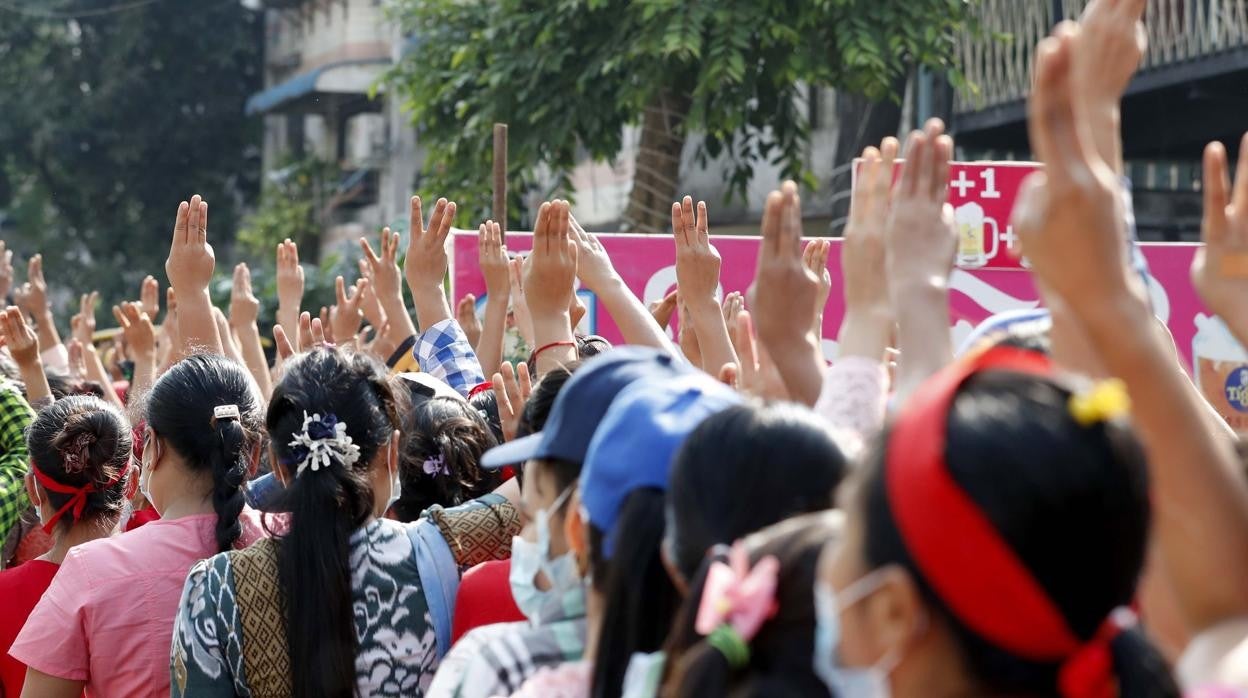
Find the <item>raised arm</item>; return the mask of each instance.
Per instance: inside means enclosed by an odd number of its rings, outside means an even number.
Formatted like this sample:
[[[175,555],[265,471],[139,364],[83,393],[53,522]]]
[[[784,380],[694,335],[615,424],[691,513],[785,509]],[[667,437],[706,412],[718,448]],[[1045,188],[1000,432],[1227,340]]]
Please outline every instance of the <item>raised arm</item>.
[[[369,268],[372,282],[370,289],[376,296],[386,317],[388,329],[380,342],[387,347],[402,348],[408,356],[415,341],[416,327],[404,302],[402,290],[402,276],[397,261],[399,237],[387,227],[383,229],[380,242],[380,255],[374,252],[367,240],[362,237],[360,241]],[[403,364],[397,364],[398,368],[403,368]]]
[[[72,334],[82,347],[87,378],[99,384],[104,392],[105,399],[124,411],[125,407],[113,385],[112,378],[108,373],[94,344],[94,334],[96,326],[95,309],[99,296],[98,292],[81,295],[79,313],[71,319]]]
[[[702,368],[712,375],[717,375],[726,364],[735,364],[737,359],[717,295],[719,283],[721,260],[719,253],[710,242],[707,210],[704,202],[698,202],[696,212],[691,197],[686,196],[681,202],[672,204],[672,223],[676,252],[676,271],[678,288],[697,336],[702,356]]]
[[[1153,531],[1161,551],[1162,568],[1172,582],[1179,607],[1191,629],[1201,631],[1227,618],[1248,614],[1248,508],[1248,490],[1229,442],[1209,432],[1197,397],[1170,364],[1169,350],[1155,330],[1142,282],[1129,266],[1123,239],[1121,204],[1113,169],[1092,145],[1085,125],[1076,118],[1071,75],[1072,37],[1045,39],[1037,49],[1036,79],[1029,105],[1029,127],[1033,149],[1045,165],[1045,172],[1028,179],[1014,215],[1015,227],[1034,270],[1051,290],[1064,298],[1080,299],[1069,306],[1109,372],[1125,382],[1131,397],[1133,419],[1148,451],[1155,522]]]
[[[532,252],[525,262],[523,285],[534,325],[535,359],[536,374],[541,375],[553,368],[571,363],[577,359],[576,345],[570,323],[570,308],[578,265],[578,247],[570,237],[569,208],[566,200],[543,203],[539,210],[534,232]]]
[[[137,405],[154,383],[157,362],[155,342],[156,331],[149,316],[141,303],[124,303],[113,308],[114,317],[121,328],[135,364],[134,372],[128,393],[130,405]]]
[[[268,364],[263,349],[258,323],[260,304],[253,292],[249,267],[244,263],[239,263],[234,270],[229,317],[229,323],[238,340],[239,348],[245,365],[266,398],[271,394],[272,387]]]
[[[276,319],[288,336],[297,340],[298,323],[305,286],[305,274],[299,260],[297,244],[287,239],[276,246],[276,281],[278,297],[278,308],[276,312]]]
[[[953,360],[952,339],[949,330],[949,278],[953,270],[957,241],[951,208],[947,203],[947,188],[953,144],[939,119],[928,121],[924,132],[914,132],[908,140],[901,177],[894,190],[887,234],[886,257],[892,305],[898,322],[898,347],[901,353],[894,393],[899,405],[926,379]]]
[[[486,375],[498,370],[502,362],[507,314],[510,301],[510,267],[501,227],[498,223],[491,220],[479,227],[478,235],[479,253],[479,264],[487,289],[484,319],[481,329],[481,335],[476,347],[477,356]],[[475,317],[475,306],[472,310]]]
[[[569,234],[577,249],[577,274],[583,286],[593,292],[617,326],[627,344],[653,347],[675,355],[675,348],[670,339],[645,306],[628,288],[615,269],[601,241],[595,236],[586,232],[575,219],[569,215]]]
[[[166,271],[171,287],[175,290],[178,304],[178,330],[184,356],[200,348],[219,355],[224,350],[212,312],[212,305],[208,289],[215,267],[214,248],[207,242],[208,204],[195,194],[189,204],[183,201],[178,210],[169,257],[166,262]]]
[[[27,323],[23,311],[15,307],[10,307],[0,313],[0,330],[11,355],[20,370],[28,401],[32,405],[41,405],[49,404],[54,400],[46,375],[40,355],[40,346],[37,334]]]
[[[34,419],[34,412],[19,391],[17,386],[10,381],[4,381],[0,386],[0,539],[6,538],[27,505],[28,500],[23,486],[29,459],[25,438],[25,430]]]
[[[749,302],[760,345],[758,356],[768,355],[778,371],[790,397],[803,404],[813,407],[819,395],[824,365],[821,350],[812,326],[811,315],[818,301],[819,279],[802,261],[802,230],[800,200],[796,183],[788,180],[779,191],[772,191],[766,200],[756,276],[748,292]],[[750,363],[743,357],[742,366]]]
[[[68,366],[66,351],[55,325],[55,320],[48,297],[48,286],[44,273],[41,255],[37,254],[28,262],[28,281],[14,292],[16,305],[26,312],[34,321],[37,327],[40,345],[44,353],[44,362],[50,368],[58,370],[66,370]]]
[[[449,263],[446,244],[458,205],[443,198],[437,201],[427,230],[424,226],[420,197],[412,197],[410,212],[410,237],[404,264],[404,274],[415,305],[418,327],[426,330],[452,317],[443,286]]]

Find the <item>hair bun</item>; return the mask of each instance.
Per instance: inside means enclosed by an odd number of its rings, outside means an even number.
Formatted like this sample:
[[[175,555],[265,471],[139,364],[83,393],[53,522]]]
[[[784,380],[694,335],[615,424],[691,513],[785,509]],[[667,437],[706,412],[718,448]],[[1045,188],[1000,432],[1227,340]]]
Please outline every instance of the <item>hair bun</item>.
[[[97,435],[90,431],[84,431],[73,438],[61,451],[64,471],[69,474],[81,473],[86,470],[90,462],[90,449],[97,441]]]

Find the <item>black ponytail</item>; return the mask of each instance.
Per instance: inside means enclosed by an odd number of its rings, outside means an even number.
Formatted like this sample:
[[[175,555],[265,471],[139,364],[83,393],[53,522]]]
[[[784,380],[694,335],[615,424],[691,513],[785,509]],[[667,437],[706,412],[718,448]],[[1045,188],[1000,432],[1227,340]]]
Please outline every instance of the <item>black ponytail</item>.
[[[217,517],[215,536],[220,551],[231,550],[241,535],[242,527],[239,518],[245,503],[243,488],[247,475],[250,455],[247,436],[239,420],[231,418],[216,419],[214,426],[216,441],[215,447],[209,454],[213,477],[213,502]]]
[[[622,504],[614,528],[628,534],[619,536],[611,560],[603,558],[604,532],[590,526],[590,562],[595,589],[603,593],[604,613],[600,627],[590,695],[594,698],[617,698],[621,693],[626,671],[633,654],[656,652],[663,647],[680,603],[680,598],[662,562],[660,551],[665,525],[664,509],[665,495],[660,489],[640,488],[627,495]]]
[[[279,539],[278,556],[279,581],[284,599],[293,696],[321,697],[354,695],[356,687],[355,659],[357,648],[349,558],[350,536],[373,514],[374,500],[369,471],[379,451],[388,447],[393,431],[399,428],[399,394],[392,390],[384,367],[363,355],[349,355],[324,347],[293,359],[273,393],[266,419],[276,467],[284,470],[289,478],[282,509],[290,513],[289,531]],[[291,452],[290,441],[302,431],[305,414],[333,415],[360,450],[358,460],[349,467],[337,460],[329,467],[297,475],[299,453]]]
[[[148,426],[178,454],[192,471],[211,473],[213,484],[211,496],[217,517],[215,531],[218,551],[224,552],[233,548],[241,534],[240,516],[244,503],[243,484],[246,479],[253,447],[259,442],[262,423],[261,399],[253,380],[243,367],[220,356],[210,355],[195,355],[175,364],[153,385],[147,399],[145,417]],[[215,417],[216,407],[232,405],[238,408],[240,417]]]

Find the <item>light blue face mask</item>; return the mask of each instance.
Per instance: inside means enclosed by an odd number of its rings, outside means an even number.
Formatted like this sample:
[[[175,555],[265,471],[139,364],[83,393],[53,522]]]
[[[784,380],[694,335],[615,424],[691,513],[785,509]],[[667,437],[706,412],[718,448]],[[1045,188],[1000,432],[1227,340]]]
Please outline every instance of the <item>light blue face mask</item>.
[[[533,624],[541,624],[545,618],[562,617],[560,611],[564,606],[565,597],[577,594],[583,584],[577,567],[574,553],[570,551],[553,560],[549,559],[551,542],[550,515],[563,507],[575,487],[571,485],[559,495],[549,508],[538,510],[534,516],[537,538],[536,542],[529,542],[519,536],[513,537],[511,565],[509,580],[512,594],[517,606]],[[548,590],[541,590],[536,585],[536,576],[541,572],[549,584]]]
[[[840,613],[875,592],[884,580],[878,570],[861,578],[842,591],[839,597],[831,587],[817,581],[814,588],[816,627],[813,666],[815,673],[836,698],[887,698],[889,694],[888,674],[900,660],[900,652],[891,652],[870,668],[854,668],[842,666],[839,661],[841,635]]]

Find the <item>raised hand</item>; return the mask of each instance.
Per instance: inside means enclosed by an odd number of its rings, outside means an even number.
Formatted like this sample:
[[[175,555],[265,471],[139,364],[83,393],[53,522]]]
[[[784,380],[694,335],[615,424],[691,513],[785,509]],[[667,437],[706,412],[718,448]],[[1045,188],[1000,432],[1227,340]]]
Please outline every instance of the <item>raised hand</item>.
[[[500,371],[493,374],[492,384],[496,397],[501,427],[505,441],[515,440],[520,418],[532,391],[532,384],[527,364],[521,362],[514,371],[510,363],[502,363]]]
[[[255,325],[258,320],[260,304],[253,292],[250,272],[246,263],[240,263],[234,268],[229,317],[230,325],[236,328]]]
[[[1207,307],[1223,319],[1240,342],[1248,340],[1248,133],[1242,140],[1234,188],[1230,184],[1226,149],[1220,142],[1207,145],[1204,156],[1204,212],[1202,230],[1204,245],[1197,253],[1192,266],[1192,282]]]
[[[705,202],[698,202],[696,212],[691,197],[685,196],[683,201],[672,205],[672,225],[676,248],[676,267],[678,283],[682,297],[688,305],[716,299],[720,277],[721,258],[718,252],[710,242],[707,212]]]
[[[735,324],[736,330],[736,343],[739,349],[740,363],[726,364],[719,373],[720,380],[748,395],[764,400],[787,401],[791,399],[790,394],[777,368],[763,347],[757,344],[753,332],[753,325],[749,311],[741,311]]]
[[[160,308],[160,285],[158,280],[152,275],[148,275],[144,279],[141,285],[140,294],[140,301],[143,311],[154,321],[159,314]]]
[[[363,314],[361,307],[364,293],[369,286],[369,280],[360,278],[349,290],[342,276],[338,276],[335,283],[336,295],[336,311],[331,314],[332,325],[331,330],[333,337],[346,341],[350,338],[355,337],[360,327]]]
[[[44,275],[42,263],[42,255],[37,254],[28,261],[28,281],[15,291],[16,305],[38,321],[42,322],[43,318],[50,316],[50,307],[48,299],[48,285]]]
[[[890,212],[894,163],[899,147],[897,139],[890,137],[884,139],[879,149],[870,146],[863,151],[858,187],[853,192],[849,221],[845,229],[841,255],[841,264],[846,310],[838,338],[839,357],[857,356],[877,360],[882,356],[895,323],[892,304],[890,300],[886,258],[886,243]]]
[[[948,282],[953,270],[957,245],[957,232],[954,226],[952,207],[947,204],[947,189],[953,142],[944,132],[944,122],[932,118],[922,132],[913,132],[907,142],[905,163],[894,191],[886,241],[887,275],[893,307],[898,321],[898,341],[902,356],[896,388],[897,400],[903,400],[926,379],[953,360],[953,348],[948,326]]]
[[[762,224],[763,239],[760,247],[756,277],[748,292],[748,304],[757,323],[758,339],[776,364],[791,395],[804,404],[814,406],[821,386],[823,365],[820,347],[812,327],[811,314],[819,298],[820,279],[802,260],[802,227],[800,201],[796,184],[789,180],[780,191],[773,191],[767,198]]]
[[[569,222],[571,239],[577,245],[577,276],[586,288],[600,295],[606,293],[608,285],[619,281],[618,275],[601,241],[595,236],[586,232],[573,216],[569,215]]]
[[[674,289],[663,298],[655,301],[649,304],[648,309],[655,321],[662,329],[667,330],[670,325],[671,318],[677,309],[678,301],[678,289]]]
[[[71,318],[72,336],[85,346],[93,344],[96,326],[95,309],[99,296],[98,292],[93,291],[89,294],[81,294],[79,312]]]
[[[1147,0],[1094,0],[1086,8],[1078,24],[1067,22],[1059,26],[1056,35],[1073,37],[1072,61],[1075,109],[1080,120],[1089,128],[1090,144],[1116,173],[1122,173],[1120,126],[1120,101],[1132,77],[1138,68],[1147,48],[1147,36],[1142,19]]]
[[[1024,183],[1014,214],[1015,229],[1022,243],[1022,251],[1047,288],[1064,299],[1079,299],[1079,303],[1068,303],[1073,313],[1091,309],[1088,305],[1101,299],[1118,297],[1130,288],[1143,293],[1138,276],[1129,271],[1122,207],[1113,170],[1089,143],[1085,130],[1079,126],[1072,100],[1070,37],[1059,39],[1046,39],[1037,50],[1035,83],[1029,103],[1029,129],[1033,150],[1045,165],[1045,171],[1031,175]]]
[[[41,352],[37,333],[27,324],[24,312],[16,307],[9,307],[5,310],[0,312],[0,333],[3,337],[4,343],[15,363],[21,368],[32,366],[40,363],[40,356]]]
[[[112,310],[114,317],[122,331],[127,346],[132,355],[138,360],[144,356],[154,361],[156,349],[156,332],[150,317],[143,308],[142,303],[129,302],[114,306]]]
[[[276,282],[278,297],[278,307],[276,318],[290,336],[297,334],[299,317],[305,286],[305,273],[299,262],[298,249],[296,244],[287,238],[276,246]]]
[[[404,273],[416,307],[417,319],[420,326],[426,329],[451,317],[443,286],[449,263],[446,244],[457,209],[457,204],[442,198],[437,201],[427,229],[424,228],[420,197],[411,197],[410,219],[411,233],[405,258]]]
[[[207,242],[208,203],[195,194],[189,204],[183,201],[178,210],[169,257],[166,262],[166,272],[172,286],[184,301],[193,295],[206,292],[215,268],[215,256],[212,246]]]
[[[744,300],[744,295],[740,292],[734,292],[726,294],[721,307],[723,316],[730,338],[732,338],[734,346],[734,351],[737,350],[737,336],[739,321],[739,315],[745,309]]]
[[[416,333],[416,328],[411,319],[402,294],[402,274],[397,263],[399,236],[388,228],[383,228],[380,243],[380,255],[374,252],[367,240],[362,237],[360,241],[369,270],[368,277],[371,281],[370,292],[376,295],[387,320],[390,324],[395,346]]]
[[[487,298],[500,298],[505,300],[510,293],[509,262],[506,246],[503,242],[501,226],[497,223],[491,220],[479,226],[478,239],[478,256],[479,266],[486,284]]]
[[[537,355],[535,364],[539,374],[544,373],[543,369],[568,363],[576,359],[569,313],[573,300],[577,263],[577,245],[570,239],[569,208],[567,201],[544,202],[539,210],[534,231],[533,250],[524,263],[523,288],[533,322]]]
[[[170,285],[176,292],[182,307],[178,317],[180,338],[185,348],[202,347],[212,352],[220,352],[223,348],[211,310],[212,306],[208,290],[215,267],[214,251],[207,238],[208,204],[195,194],[189,203],[183,201],[179,207],[174,228],[170,252],[165,266]]]
[[[534,346],[534,333],[532,317],[529,310],[523,287],[523,270],[525,257],[517,257],[509,261],[510,299],[511,307],[517,330],[525,343],[530,346]]]
[[[78,380],[82,380],[86,378],[87,372],[83,345],[76,339],[72,339],[67,343],[68,365],[68,372],[71,379]]]
[[[380,301],[372,285],[372,269],[367,259],[359,259],[358,264],[360,272],[360,278],[368,280],[370,285],[362,291],[361,309],[367,322],[375,328],[380,329],[386,324],[386,317]]]
[[[7,249],[4,241],[0,241],[0,299],[7,298],[13,289],[14,281],[14,271],[12,263],[13,252]]]
[[[480,353],[480,343],[482,335],[482,324],[476,313],[476,297],[470,293],[459,299],[456,310],[456,319],[461,328],[476,351]]]
[[[819,278],[819,286],[813,316],[813,329],[817,336],[822,337],[822,319],[831,291],[831,276],[827,266],[828,259],[830,255],[831,243],[828,239],[813,240],[807,244],[803,251],[803,264],[808,268]]]

